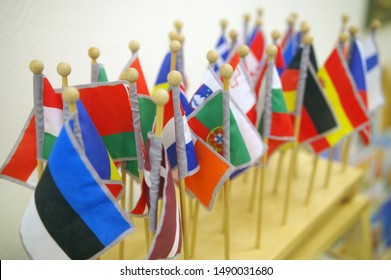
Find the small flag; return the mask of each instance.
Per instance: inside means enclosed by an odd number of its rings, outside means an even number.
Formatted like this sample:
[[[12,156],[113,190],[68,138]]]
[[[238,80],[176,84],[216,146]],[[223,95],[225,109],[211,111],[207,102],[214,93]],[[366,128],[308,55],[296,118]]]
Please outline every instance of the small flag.
[[[207,209],[211,211],[216,195],[225,181],[229,178],[233,171],[233,166],[199,137],[193,134],[193,139],[195,151],[200,169],[194,174],[185,178],[185,184],[188,191]]]
[[[21,223],[20,234],[22,242],[28,254],[34,259],[94,259],[113,246],[134,230],[132,222],[127,218],[114,198],[107,189],[84,150],[91,143],[83,143],[77,129],[77,114],[71,114],[70,119],[64,124],[49,159],[48,164],[40,180],[32,198],[27,208]]]
[[[372,31],[367,37],[364,43],[366,66],[367,87],[368,99],[368,107],[370,112],[374,112],[379,108],[384,105],[384,95],[382,86],[381,75],[381,69],[379,61],[379,57],[377,45],[375,39],[375,33]]]
[[[251,165],[262,156],[265,150],[264,144],[259,134],[247,118],[240,110],[233,100],[230,104],[230,163],[237,169],[243,168]],[[223,155],[223,94],[222,90],[219,90],[212,95],[199,107],[188,116],[189,125],[193,132],[212,147],[217,152]]]
[[[366,62],[364,56],[364,51],[363,47],[361,43],[357,38],[353,38],[351,43],[351,47],[349,59],[349,68],[352,75],[353,80],[361,98],[361,99],[368,111],[368,97],[367,93],[366,70]],[[359,130],[359,134],[362,140],[364,145],[369,145],[371,136],[371,127],[369,122],[363,129]]]
[[[169,89],[169,102],[165,105],[164,109],[163,132],[163,136],[162,141],[168,157],[170,163],[170,167],[174,170],[178,166],[177,159],[177,144],[178,140],[177,129],[176,121],[174,115],[174,103],[173,89]],[[183,129],[186,154],[187,162],[187,173],[183,176],[188,176],[192,174],[198,170],[198,164],[193,145],[191,133],[188,124],[184,111],[182,106],[179,108],[182,116],[182,125],[181,129]],[[184,104],[182,101],[180,105]]]
[[[216,73],[212,68],[212,66],[209,66],[206,71],[203,78],[201,86],[199,87],[192,97],[190,101],[190,105],[192,109],[193,110],[197,108],[214,92],[222,88],[222,84],[219,78]]]
[[[247,71],[243,60],[241,60],[234,71],[230,80],[230,94],[232,98],[236,103],[241,111],[245,114],[252,124],[255,125],[257,116],[256,109],[257,99],[254,91],[252,82],[250,76]]]
[[[137,93],[140,94],[149,95],[149,92],[144,73],[142,69],[138,53],[138,51],[134,53],[133,53],[131,58],[125,66],[122,72],[129,68],[133,68],[137,70],[139,74],[139,77],[136,84],[137,89]]]
[[[341,51],[337,46],[331,53],[323,66],[318,72],[318,76],[324,88],[327,97],[334,111],[339,124],[339,128],[319,139],[310,143],[313,150],[318,153],[336,145],[340,140],[355,130],[364,127],[368,122],[368,116],[365,109],[351,79],[347,65],[343,58]]]
[[[267,147],[268,157],[281,146],[289,142],[294,140],[294,131],[292,119],[287,109],[283,95],[281,82],[274,62],[269,62],[268,69],[266,73],[266,93],[263,112],[258,124],[258,130],[263,137],[264,138],[268,138],[268,149]],[[269,78],[271,82],[268,82]]]
[[[219,57],[215,64],[214,69],[215,72],[218,73],[221,66],[223,64],[227,61],[230,51],[229,44],[224,33],[222,33],[219,38],[216,44],[216,46],[215,48],[219,56]]]

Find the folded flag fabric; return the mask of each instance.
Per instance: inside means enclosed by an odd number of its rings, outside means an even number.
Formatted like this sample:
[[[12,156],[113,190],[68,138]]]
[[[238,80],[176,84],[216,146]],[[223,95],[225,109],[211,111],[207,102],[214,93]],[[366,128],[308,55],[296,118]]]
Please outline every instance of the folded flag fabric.
[[[252,82],[249,74],[245,66],[245,62],[241,59],[239,63],[234,71],[230,80],[230,94],[232,98],[238,106],[240,110],[244,113],[253,125],[255,125],[257,116],[256,109],[257,99],[254,91]]]
[[[214,66],[214,71],[219,74],[219,70],[222,64],[226,63],[227,60],[230,52],[230,49],[228,41],[224,33],[224,31],[220,36],[216,44],[216,46],[215,48],[219,56],[219,57]]]
[[[384,95],[382,86],[381,75],[381,67],[379,61],[379,56],[378,49],[375,38],[375,33],[372,31],[366,38],[364,42],[364,46],[366,65],[367,88],[368,100],[368,107],[370,112],[374,112],[379,108],[384,105]]]
[[[103,64],[99,63],[94,63],[96,64],[91,64],[91,83],[100,82],[108,82],[108,78]]]
[[[64,123],[64,127],[61,131],[51,154],[46,167],[21,222],[20,233],[22,242],[28,254],[34,259],[94,259],[113,246],[134,230],[134,226],[120,207],[108,190],[85,152],[86,148],[90,143],[83,143],[83,138],[77,130],[78,114],[71,114],[70,119]]]
[[[157,89],[162,88],[168,91],[170,86],[167,80],[167,77],[170,71],[171,71],[170,67],[171,61],[171,52],[168,52],[165,56],[162,63],[158,73],[158,75],[154,86],[152,92],[156,90]],[[192,110],[186,96],[184,84],[181,84],[180,89],[181,89],[180,93],[180,97],[183,110],[185,111],[186,115],[190,114]]]
[[[230,163],[237,169],[243,168],[252,165],[261,157],[265,150],[264,144],[259,134],[244,114],[240,110],[234,101],[231,100],[230,105]],[[223,155],[223,91],[219,90],[214,93],[200,106],[188,116],[188,123],[193,132],[220,154]]]
[[[222,88],[222,83],[219,77],[213,69],[212,66],[209,65],[203,77],[201,85],[193,95],[189,103],[192,110],[196,109],[197,108],[212,94],[217,90]]]
[[[306,46],[299,49],[292,61],[281,77],[285,100],[288,110],[297,116],[300,115],[300,128],[298,138],[298,143],[307,143],[323,137],[326,134],[337,128],[337,121],[331,106],[316,75],[317,68],[317,64],[314,53],[313,46]],[[300,79],[303,79],[302,84],[300,83]]]
[[[293,59],[300,47],[302,38],[302,31],[301,33],[300,31],[293,34],[286,43],[285,48],[283,48],[283,54],[284,60],[287,65],[289,65]]]
[[[268,69],[266,73],[266,91],[263,109],[258,125],[258,130],[263,138],[268,138],[268,145],[267,149],[268,157],[281,146],[294,140],[294,131],[292,119],[287,109],[283,95],[281,81],[276,66],[273,62],[268,62]]]
[[[366,76],[366,63],[364,55],[364,50],[362,44],[358,39],[359,38],[354,37],[351,42],[349,60],[349,68],[355,85],[360,97],[366,108],[369,112],[368,103],[367,87]],[[369,122],[363,129],[359,130],[359,134],[364,145],[369,145],[371,136],[371,127]]]
[[[260,79],[263,66],[265,63],[265,50],[266,40],[263,32],[261,27],[256,26],[252,32],[248,45],[249,49],[249,54],[245,58],[245,65],[253,85],[257,84],[258,80]]]
[[[143,72],[138,53],[138,51],[134,53],[133,53],[131,58],[127,63],[122,71],[123,73],[126,69],[131,68],[133,68],[137,70],[139,74],[139,77],[136,83],[137,91],[138,95],[139,94],[149,95],[149,92],[147,84],[145,78],[144,72]]]
[[[163,181],[162,198],[162,210],[160,218],[157,224],[156,230],[147,259],[151,260],[164,259],[171,259],[180,254],[182,243],[182,231],[181,222],[178,204],[176,198],[176,193],[173,178],[168,159],[164,159],[161,166],[159,161],[155,161],[150,157],[151,164],[159,164],[159,166],[156,166],[160,172],[160,182]],[[150,149],[154,150],[150,154],[150,156],[157,155],[155,156],[160,156],[162,151],[161,140],[153,134],[149,135],[151,142]],[[155,166],[151,166],[151,172],[153,167]],[[152,204],[151,206],[151,212],[152,210]]]
[[[163,145],[165,149],[172,169],[174,170],[178,167],[177,156],[177,144],[179,135],[177,135],[177,130],[181,128],[176,128],[176,123],[174,115],[174,100],[173,89],[169,89],[169,102],[165,105],[164,109],[163,128],[163,138],[162,136]],[[184,138],[185,145],[187,164],[187,173],[183,176],[188,176],[198,171],[198,163],[197,158],[195,154],[194,147],[191,134],[185,114],[182,106],[183,102],[181,102],[180,110],[182,117],[182,127],[184,135],[180,136]]]
[[[327,97],[335,113],[339,126],[337,129],[326,135],[322,138],[310,143],[312,149],[318,153],[336,145],[340,140],[357,129],[363,128],[369,121],[366,109],[355,87],[350,75],[348,67],[343,57],[342,51],[337,46],[331,53],[323,66],[318,72],[318,76],[324,88]]]

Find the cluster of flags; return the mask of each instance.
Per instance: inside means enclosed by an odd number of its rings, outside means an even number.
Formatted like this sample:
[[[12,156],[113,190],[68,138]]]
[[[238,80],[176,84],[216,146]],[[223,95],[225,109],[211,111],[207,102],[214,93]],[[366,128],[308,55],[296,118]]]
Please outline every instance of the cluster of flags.
[[[292,24],[279,42],[273,42],[277,51],[272,59],[265,54],[267,41],[259,20],[248,36],[239,36],[244,41],[230,43],[223,30],[217,41],[216,48],[218,59],[207,67],[201,85],[189,99],[185,81],[171,86],[167,77],[175,68],[183,73],[183,49],[178,63],[172,64],[173,52],[168,52],[163,60],[152,93],[159,89],[168,90],[169,101],[164,108],[162,136],[156,134],[156,106],[152,101],[136,48],[121,73],[119,81],[109,82],[102,63],[91,64],[91,83],[77,86],[80,96],[76,112],[71,112],[61,96],[64,89],[53,89],[44,74],[34,74],[34,107],[16,144],[0,170],[0,176],[36,190],[21,223],[21,239],[29,255],[35,259],[94,259],[119,242],[135,229],[127,214],[150,217],[150,228],[155,234],[147,259],[173,258],[180,253],[182,241],[181,215],[175,193],[174,182],[183,179],[188,192],[210,211],[217,193],[225,182],[246,168],[258,164],[265,153],[269,155],[293,142],[309,145],[315,153],[320,153],[337,144],[345,137],[355,131],[359,132],[364,143],[370,144],[370,113],[384,104],[380,82],[380,68],[374,34],[369,35],[364,46],[355,35],[350,39],[348,52],[344,55],[341,43],[336,45],[319,70],[312,42],[302,43],[306,35],[304,31],[295,31]],[[123,184],[117,170],[118,163],[123,163],[122,169],[140,180],[141,194],[131,212],[126,214],[117,201],[123,194]],[[229,63],[233,69],[229,91],[224,89],[219,70],[223,63]],[[135,84],[124,81],[127,69],[137,69],[138,78]],[[47,163],[41,178],[37,176],[38,161]],[[159,222],[156,213],[159,198],[164,203]],[[228,142],[229,151],[223,149]],[[262,140],[267,139],[268,147]]]

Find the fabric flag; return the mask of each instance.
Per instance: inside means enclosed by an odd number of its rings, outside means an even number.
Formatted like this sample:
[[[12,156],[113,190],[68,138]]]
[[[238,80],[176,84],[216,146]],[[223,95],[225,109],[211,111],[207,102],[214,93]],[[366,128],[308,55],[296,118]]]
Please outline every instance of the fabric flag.
[[[332,106],[336,115],[339,125],[338,129],[335,130],[324,137],[310,143],[311,147],[315,152],[319,153],[329,148],[334,146],[343,138],[355,130],[362,128],[368,123],[368,116],[364,105],[356,89],[348,71],[349,71],[340,49],[337,46],[331,53],[323,66],[318,72],[318,76],[324,88],[326,95]]]
[[[230,51],[228,40],[227,40],[225,35],[223,31],[216,44],[216,46],[215,48],[219,56],[219,57],[214,66],[214,71],[217,73],[219,73],[219,68],[220,70],[221,65],[225,63],[229,55]]]
[[[182,117],[182,125],[178,128],[174,115],[175,115],[174,104],[174,96],[173,89],[169,89],[169,102],[165,105],[164,109],[163,128],[163,145],[166,151],[168,159],[169,159],[170,165],[173,170],[178,166],[177,161],[177,146],[178,140],[177,130],[183,129],[183,133],[185,145],[187,164],[187,172],[185,172],[184,176],[188,176],[194,173],[199,169],[198,164],[193,145],[191,133],[188,124],[184,111],[183,107],[180,106],[180,113]],[[182,101],[180,105],[184,103]],[[189,107],[191,106],[187,105]]]
[[[58,137],[45,169],[21,222],[20,234],[23,245],[29,255],[34,259],[95,259],[124,238],[135,229],[133,225],[114,198],[108,191],[85,151],[89,143],[83,143],[83,139],[77,130],[77,114],[71,114],[70,118],[65,124]]]
[[[349,67],[353,80],[358,91],[362,101],[368,110],[367,82],[366,84],[366,62],[364,56],[364,51],[363,47],[361,43],[355,36],[352,40],[349,58]],[[363,129],[359,130],[359,134],[362,140],[364,145],[369,145],[371,136],[371,128],[369,123]]]
[[[237,169],[243,168],[251,165],[262,156],[265,150],[264,144],[259,134],[247,118],[240,110],[233,100],[230,104],[230,163]],[[223,156],[223,91],[219,90],[212,95],[200,106],[188,116],[189,125],[193,132],[212,147],[212,148]]]
[[[145,78],[144,73],[142,69],[138,53],[138,51],[134,53],[133,53],[131,58],[127,63],[121,73],[123,73],[126,69],[131,68],[133,68],[137,70],[139,74],[139,77],[136,84],[137,89],[137,93],[140,94],[149,95],[149,92],[147,84]]]
[[[302,32],[296,32],[289,40],[286,44],[286,46],[283,50],[283,54],[284,60],[287,65],[289,65],[299,49],[301,44],[302,34]]]
[[[275,64],[279,75],[280,77],[286,68],[286,64],[283,55],[281,47],[276,44],[275,45],[277,48],[277,53],[275,59]]]
[[[148,259],[152,260],[163,259],[171,259],[180,254],[182,243],[182,233],[180,216],[175,190],[174,182],[168,159],[166,158],[161,166],[157,166],[160,171],[160,175],[164,182],[164,185],[162,191],[162,210],[151,246],[148,256]],[[154,152],[150,154],[152,157],[153,154],[158,155],[162,152],[161,147],[160,139],[153,135],[151,139],[151,149],[154,149]],[[153,160],[154,159],[150,159],[152,164]]]
[[[61,93],[62,89],[53,90],[48,80],[42,75],[34,75],[34,92],[38,89],[40,95],[34,94],[35,104],[34,115],[30,116],[17,142],[2,167],[0,172],[2,177],[21,184],[30,188],[36,188],[37,178],[34,171],[37,166],[37,159],[47,160],[63,124],[64,114]],[[136,153],[134,141],[134,131],[132,119],[132,113],[129,101],[129,85],[125,82],[112,82],[77,86],[80,93],[80,98],[104,142],[110,154],[115,161],[136,159]]]
[[[219,77],[213,69],[211,65],[209,65],[206,71],[202,80],[202,84],[201,85],[193,95],[190,101],[190,105],[192,110],[196,109],[198,107],[214,92],[222,88],[222,83]]]
[[[364,42],[364,46],[366,65],[367,88],[368,100],[368,107],[370,112],[374,112],[384,104],[384,97],[381,79],[381,67],[380,67],[378,50],[375,38],[375,33],[372,31],[367,37]]]
[[[263,111],[257,127],[259,132],[264,138],[268,138],[268,158],[281,146],[289,142],[294,140],[294,131],[292,119],[287,109],[283,95],[281,81],[274,62],[269,62],[268,69],[266,75],[266,92]]]
[[[252,82],[250,76],[245,68],[245,64],[242,59],[234,71],[230,80],[230,94],[232,98],[236,103],[241,111],[245,114],[252,124],[255,125],[257,116],[256,109],[257,99],[254,91]]]
[[[91,83],[100,82],[108,82],[108,78],[103,64],[99,63],[94,63],[96,64],[91,64]]]
[[[249,54],[245,58],[245,65],[250,77],[253,84],[257,84],[258,80],[261,79],[261,73],[265,63],[265,52],[266,40],[263,32],[261,27],[256,26],[253,31],[248,44],[249,50]]]
[[[337,128],[338,124],[335,116],[329,101],[326,97],[322,87],[316,75],[317,65],[316,59],[314,53],[313,46],[300,48],[286,70],[281,77],[285,101],[287,105],[288,111],[300,116],[300,129],[298,137],[299,143],[304,143],[315,140]],[[299,82],[302,78],[302,83]]]
[[[34,189],[38,180],[37,161],[37,149],[36,126],[34,112],[32,111],[16,143],[0,169],[0,177],[22,185],[31,189]]]
[[[167,80],[167,77],[170,71],[171,71],[170,67],[171,61],[171,52],[168,52],[163,60],[162,64],[158,73],[158,75],[156,80],[155,85],[152,91],[153,92],[157,89],[161,88],[167,90],[169,90],[169,84]],[[180,97],[182,106],[186,114],[187,115],[191,113],[191,108],[186,96],[185,91],[184,85],[181,82],[181,93]]]
[[[279,46],[281,48],[282,52],[284,52],[287,46],[291,39],[294,35],[296,33],[293,24],[288,24],[288,28],[287,29],[283,35],[280,41]]]
[[[194,174],[185,178],[185,184],[187,189],[206,209],[211,210],[217,193],[232,173],[234,169],[232,165],[199,137],[193,133],[193,139],[195,151],[200,169]]]
[[[138,94],[137,96],[138,102],[138,106],[140,118],[140,123],[142,139],[142,150],[145,155],[145,143],[147,143],[148,137],[148,132],[152,131],[155,115],[155,114],[151,112],[156,112],[156,105],[152,100],[150,96],[143,94]],[[137,179],[138,179],[138,172],[139,168],[136,160],[126,161],[126,170],[129,175]]]

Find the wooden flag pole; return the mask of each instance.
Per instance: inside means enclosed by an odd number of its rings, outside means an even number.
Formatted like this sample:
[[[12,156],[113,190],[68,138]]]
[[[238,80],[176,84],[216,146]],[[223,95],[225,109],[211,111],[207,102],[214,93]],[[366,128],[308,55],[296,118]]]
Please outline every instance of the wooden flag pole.
[[[188,234],[187,220],[186,196],[186,192],[185,181],[184,176],[183,178],[179,178],[179,186],[180,202],[181,214],[182,224],[183,242],[183,246],[184,258],[185,260],[189,259]],[[179,87],[182,81],[182,77],[180,73],[177,71],[170,71],[167,78],[169,83],[171,87]]]
[[[183,240],[183,251],[185,260],[189,259],[188,233],[187,221],[186,200],[186,191],[185,182],[184,178],[179,178],[179,186],[180,202],[182,226]],[[172,86],[179,86],[182,81],[182,75],[177,71],[175,71],[176,67],[176,63],[177,53],[181,50],[181,45],[178,40],[173,40],[170,44],[171,57],[170,70],[171,70],[167,77],[168,83]]]
[[[258,199],[258,212],[256,232],[255,248],[260,250],[261,244],[262,225],[263,209],[263,197],[265,186],[265,180],[267,161],[267,150],[262,157],[261,178],[259,194]],[[270,64],[267,70],[265,106],[264,113],[264,120],[266,120],[265,114],[267,110],[271,111],[273,75],[268,75],[273,72],[273,68],[269,69],[270,65],[274,66],[275,57],[277,53],[277,47],[273,44],[266,46],[266,53],[268,57],[268,62],[274,64]],[[268,144],[268,137],[270,134],[270,124],[268,129],[265,121],[263,127],[264,131],[263,135],[265,135],[263,139],[266,147]],[[267,105],[270,108],[266,108]]]
[[[60,62],[57,66],[57,72],[62,78],[62,87],[67,87],[68,85],[68,76],[71,72],[71,67],[68,63],[64,62]]]
[[[306,207],[309,203],[312,195],[312,192],[314,187],[314,183],[316,175],[317,168],[318,166],[319,156],[320,155],[316,154],[314,156],[313,166],[312,164],[312,169],[308,186],[307,191],[306,197],[304,203],[304,204]]]
[[[92,65],[97,64],[97,58],[99,58],[100,54],[100,53],[99,49],[95,47],[91,47],[90,49],[89,47],[88,54],[91,59],[91,63]]]
[[[297,158],[298,146],[299,141],[298,140],[300,129],[301,117],[299,108],[296,108],[296,114],[294,122],[294,138],[291,155],[290,162],[290,167],[288,171],[288,175],[287,182],[284,204],[282,222],[283,225],[286,225],[289,205],[290,194],[291,186],[293,179],[296,167]],[[306,34],[303,38],[303,42],[305,46],[305,48],[311,46],[313,39],[310,35]],[[304,85],[305,87],[304,81],[301,80],[301,77],[299,77],[299,83],[297,92],[302,91],[304,94]],[[300,64],[300,75],[306,75],[307,70],[306,68],[304,73]],[[298,102],[296,106],[299,106]],[[302,28],[304,25],[302,23]],[[303,87],[301,90],[300,87]]]
[[[345,141],[344,146],[343,144],[342,159],[342,166],[341,171],[344,173],[346,170],[347,166],[349,162],[349,158],[350,150],[352,143],[353,139],[353,135],[351,134],[350,134]],[[353,26],[351,26],[349,30],[350,36],[352,38],[354,38],[356,35],[358,31],[357,27]],[[350,55],[351,54],[348,54],[348,58]]]
[[[226,260],[230,260],[230,178],[224,183],[224,218],[223,216],[224,224],[224,237],[225,235],[224,244],[224,255]],[[231,75],[232,77],[233,71],[232,66],[228,64],[223,64],[220,68],[220,74],[223,79],[223,85],[224,95],[229,94],[230,84],[229,86]],[[223,126],[224,128],[223,134],[224,140],[224,157],[230,161],[229,150],[230,152],[229,142],[227,138],[229,139],[229,131],[230,127]],[[230,111],[229,105],[229,101],[226,105],[223,100],[223,124],[225,120],[229,120],[229,113],[227,116],[226,113]],[[224,101],[224,98],[229,98],[229,96],[223,97]],[[228,108],[224,108],[224,106],[228,106]]]
[[[35,75],[41,75],[44,68],[44,64],[39,60],[32,60],[29,64],[29,68],[31,72]],[[37,169],[38,179],[40,179],[42,175],[43,171],[43,163],[41,160],[37,159]]]
[[[77,112],[76,103],[79,99],[80,98],[79,91],[74,87],[68,87],[68,86],[63,89],[62,97],[63,101],[69,105],[69,112],[71,113],[73,113]]]
[[[231,53],[235,47],[237,43],[238,34],[236,30],[235,29],[231,29],[229,33],[229,36],[231,40],[230,51]]]
[[[332,168],[334,160],[334,151],[335,151],[334,147],[331,147],[329,151],[329,158],[328,160],[326,172],[324,184],[324,188],[327,189],[329,187],[331,175],[332,173]]]
[[[166,105],[169,100],[169,97],[168,92],[164,89],[160,88],[152,92],[151,96],[152,100],[156,105],[156,109],[155,128],[155,136],[158,137],[162,137],[163,131],[164,110],[165,103]],[[150,243],[152,242],[155,232],[151,231],[149,235],[150,239]]]
[[[193,219],[192,232],[190,250],[190,259],[193,259],[195,254],[196,242],[198,229],[198,225],[199,205],[200,205],[199,201],[195,198],[195,205]],[[208,51],[206,56],[209,63],[209,67],[213,68],[215,64],[219,57],[218,53],[214,50],[209,50],[211,51]]]
[[[346,30],[347,24],[349,20],[349,15],[347,14],[342,14],[341,19],[342,23],[340,32],[345,32]]]
[[[282,169],[283,164],[284,160],[284,158],[286,150],[284,149],[282,150],[280,150],[279,155],[277,166],[277,168],[274,180],[273,193],[275,195],[277,195],[279,186]]]
[[[175,20],[174,22],[174,26],[176,30],[177,33],[180,34],[181,34],[182,29],[183,25],[183,22],[180,20]]]

